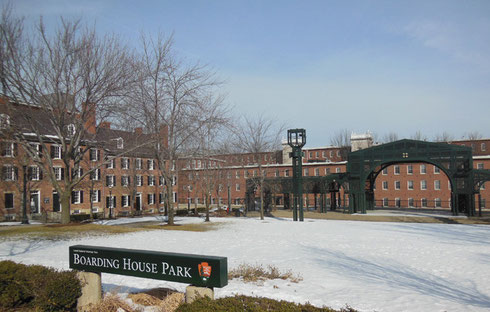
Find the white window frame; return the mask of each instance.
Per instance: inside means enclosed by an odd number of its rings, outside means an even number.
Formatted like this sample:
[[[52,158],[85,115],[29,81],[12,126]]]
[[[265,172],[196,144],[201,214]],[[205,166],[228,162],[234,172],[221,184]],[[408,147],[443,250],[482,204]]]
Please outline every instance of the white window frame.
[[[154,163],[155,165],[155,163],[154,159],[148,159],[147,162],[148,170],[154,170],[155,168]]]
[[[421,180],[420,183],[420,189],[423,190],[427,190],[427,181],[425,180]]]
[[[100,150],[99,150],[96,148],[90,148],[89,152],[89,156],[90,160],[91,161],[95,162],[100,160]]]
[[[400,166],[398,165],[394,165],[394,175],[400,175],[401,169],[400,171]]]
[[[136,175],[136,186],[142,186],[142,181],[143,179],[141,175]]]
[[[394,181],[394,184],[395,190],[400,190],[401,186],[401,181]]]
[[[114,187],[115,185],[115,175],[107,175],[107,178],[108,176],[110,183],[109,181],[109,185],[106,186],[109,187]]]
[[[10,116],[7,114],[2,114],[4,113],[0,114],[0,127],[1,129],[5,129],[9,127],[10,125]]]
[[[73,204],[81,204],[81,192],[83,191],[78,190],[77,191],[73,191]]]
[[[421,198],[421,207],[423,208],[427,208],[428,204],[428,202],[426,198]]]
[[[121,160],[121,169],[126,170],[130,169],[129,168],[129,158],[127,157],[122,157]]]
[[[408,198],[408,207],[414,207],[414,199],[412,198]]]
[[[53,167],[53,171],[54,171],[55,178],[57,181],[61,181],[62,179],[61,173],[62,171],[62,167]]]
[[[382,199],[383,202],[382,203],[383,207],[389,207],[389,202],[388,197],[387,199],[386,197]]]
[[[107,169],[114,169],[115,167],[115,159],[114,158],[110,159],[107,163]]]
[[[441,189],[441,185],[440,180],[435,180],[434,183],[434,190],[439,190]]]
[[[5,153],[4,157],[15,157],[14,144],[14,142],[4,142],[5,149]]]
[[[440,174],[440,168],[436,166],[434,166],[434,174]]]
[[[238,183],[236,183],[236,191],[240,191],[240,184]]]
[[[384,190],[388,190],[388,181],[382,181],[382,189]]]
[[[54,149],[54,155],[53,159],[61,159],[61,155],[62,147],[61,145],[53,144],[52,146]]]
[[[39,181],[40,179],[40,170],[39,166],[29,166],[31,169],[31,181]]]
[[[142,159],[140,158],[136,158],[135,163],[135,169],[137,170],[141,170],[142,168]]]
[[[122,206],[123,207],[129,207],[130,205],[129,195],[122,195],[122,199],[121,197],[122,203],[121,202]]]
[[[408,175],[412,175],[413,173],[413,165],[409,164],[408,166],[407,164],[407,173]]]
[[[427,172],[427,166],[425,164],[421,164],[420,167],[420,174],[426,174]]]
[[[382,171],[382,175],[387,175],[388,173],[388,169],[386,166]]]
[[[149,175],[148,178],[149,176],[148,181],[148,186],[154,186],[156,181],[156,179],[154,175]]]
[[[407,183],[407,189],[410,190],[414,190],[414,182],[412,180],[408,180]]]
[[[484,164],[482,163],[477,163],[477,169],[484,169]]]
[[[127,175],[122,175],[121,178],[121,186],[126,187],[130,186],[129,185],[129,176]]]
[[[92,203],[99,203],[101,199],[99,195],[100,195],[100,194],[99,190],[92,190],[90,201],[91,199]]]
[[[437,208],[441,208],[442,206],[442,202],[440,198],[435,198],[434,201],[434,207]]]

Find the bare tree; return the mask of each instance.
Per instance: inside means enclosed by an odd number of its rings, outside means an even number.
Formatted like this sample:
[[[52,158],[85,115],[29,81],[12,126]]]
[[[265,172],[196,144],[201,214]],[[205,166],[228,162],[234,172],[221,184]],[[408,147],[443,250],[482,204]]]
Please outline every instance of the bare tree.
[[[334,146],[340,147],[340,150],[342,158],[346,160],[347,156],[351,149],[351,131],[347,129],[342,129],[337,131],[336,131],[332,137],[330,139],[330,144]]]
[[[143,52],[139,65],[138,72],[140,77],[139,84],[128,107],[131,114],[149,133],[153,133],[154,138],[150,148],[157,162],[160,175],[166,180],[166,199],[165,206],[168,216],[168,223],[173,225],[173,190],[171,182],[175,182],[178,170],[178,160],[182,152],[188,149],[198,131],[208,123],[215,122],[217,117],[221,115],[223,104],[223,97],[219,95],[217,89],[222,84],[216,78],[214,73],[210,72],[206,67],[199,64],[189,65],[172,55],[172,37],[166,38],[161,34],[155,39],[142,37]]]
[[[420,130],[416,131],[411,137],[411,139],[421,141],[427,141],[428,139],[428,137],[423,134]]]
[[[2,84],[6,95],[16,103],[25,103],[29,105],[11,105],[9,109],[17,119],[15,126],[15,140],[20,144],[31,159],[48,177],[59,196],[62,208],[61,219],[62,223],[68,223],[70,219],[70,199],[73,189],[96,168],[92,168],[80,176],[68,172],[78,172],[81,161],[91,145],[97,139],[98,127],[95,122],[96,118],[101,121],[111,116],[115,106],[133,81],[134,76],[130,66],[131,56],[126,47],[122,46],[115,35],[99,37],[94,28],[84,26],[78,21],[73,22],[62,20],[54,33],[48,31],[41,19],[36,28],[31,31],[22,33],[23,26],[20,22],[10,19],[9,13],[4,11],[2,18],[2,31],[1,35],[2,49]],[[54,158],[48,148],[48,144],[58,144],[61,148],[61,158],[65,174],[63,180],[57,180],[54,168]],[[42,152],[29,142],[39,142]],[[9,28],[4,25],[15,25]]]
[[[260,191],[260,218],[264,220],[264,191],[263,187],[265,178],[267,173],[263,166],[266,161],[265,160],[266,154],[280,149],[281,139],[285,127],[281,125],[276,125],[274,121],[259,114],[254,120],[245,116],[234,130],[236,139],[235,144],[237,150],[251,154],[251,163],[258,167],[258,171],[257,175],[253,180]]]
[[[436,142],[449,142],[454,140],[454,136],[452,136],[449,132],[445,131],[441,132],[443,133],[437,134],[435,135],[434,140]]]
[[[475,140],[482,139],[482,134],[477,131],[470,131],[463,135],[463,139],[471,140]]]
[[[384,142],[382,143],[388,143],[393,142],[398,140],[399,138],[397,133],[392,131],[385,135],[384,136],[382,141]]]

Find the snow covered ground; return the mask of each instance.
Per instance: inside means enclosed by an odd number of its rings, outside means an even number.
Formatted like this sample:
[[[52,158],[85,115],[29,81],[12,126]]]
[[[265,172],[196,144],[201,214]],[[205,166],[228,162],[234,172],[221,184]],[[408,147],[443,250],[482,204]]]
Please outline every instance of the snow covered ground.
[[[242,263],[273,265],[284,271],[290,270],[304,278],[299,284],[281,280],[268,281],[258,285],[235,280],[229,281],[229,286],[214,290],[217,297],[239,294],[259,296],[340,308],[347,304],[361,311],[490,311],[490,226],[475,225],[388,223],[323,220],[306,219],[303,223],[274,217],[264,220],[240,218],[215,218],[211,221],[223,223],[213,232],[154,231],[62,241],[12,239],[0,241],[0,260],[8,259],[28,264],[40,264],[68,270],[68,246],[78,244],[224,256],[228,257],[228,268],[233,268]],[[104,290],[114,290],[122,293],[146,288],[167,287],[183,291],[187,285],[104,273],[102,278]],[[178,218],[178,223],[203,222],[200,218]],[[129,222],[123,219],[109,223]],[[143,221],[155,220],[150,218]]]

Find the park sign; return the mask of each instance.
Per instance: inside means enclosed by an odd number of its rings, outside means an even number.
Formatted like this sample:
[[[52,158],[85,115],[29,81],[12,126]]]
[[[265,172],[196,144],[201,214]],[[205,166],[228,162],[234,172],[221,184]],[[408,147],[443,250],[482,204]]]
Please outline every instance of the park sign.
[[[161,252],[127,249],[79,245],[69,246],[69,256],[70,268],[82,271],[101,273],[108,273],[171,281],[185,283],[201,287],[222,287],[226,286],[228,282],[227,271],[227,257],[221,257],[186,254]]]

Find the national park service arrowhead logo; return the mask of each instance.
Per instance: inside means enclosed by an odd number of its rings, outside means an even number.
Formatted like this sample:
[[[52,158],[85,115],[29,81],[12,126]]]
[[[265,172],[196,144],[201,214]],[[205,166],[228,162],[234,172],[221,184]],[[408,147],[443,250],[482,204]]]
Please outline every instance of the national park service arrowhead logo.
[[[212,267],[207,264],[209,263],[205,262],[202,262],[202,263],[198,265],[198,268],[199,274],[203,281],[205,282],[209,279],[211,275]]]

